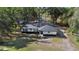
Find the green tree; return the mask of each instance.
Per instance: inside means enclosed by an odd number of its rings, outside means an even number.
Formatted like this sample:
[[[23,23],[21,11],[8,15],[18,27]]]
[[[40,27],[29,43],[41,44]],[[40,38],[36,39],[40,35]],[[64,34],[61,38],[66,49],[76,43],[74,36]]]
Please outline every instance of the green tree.
[[[57,22],[57,17],[58,19],[60,15],[61,16],[66,13],[68,13],[69,9],[70,8],[58,7],[52,7],[54,8],[50,7],[48,8],[47,9],[47,10],[49,14],[50,15],[52,16],[50,17],[54,20],[52,20],[54,24],[55,23]]]
[[[74,13],[72,17],[69,22],[69,28],[70,32],[75,33],[79,31],[79,8],[74,8]]]

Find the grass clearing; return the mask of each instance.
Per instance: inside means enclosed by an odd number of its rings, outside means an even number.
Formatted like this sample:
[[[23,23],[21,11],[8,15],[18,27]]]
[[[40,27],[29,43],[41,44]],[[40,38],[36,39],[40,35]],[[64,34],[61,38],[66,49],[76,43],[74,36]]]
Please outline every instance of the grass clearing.
[[[61,43],[63,41],[62,38],[56,37],[52,38],[50,40],[55,43]]]

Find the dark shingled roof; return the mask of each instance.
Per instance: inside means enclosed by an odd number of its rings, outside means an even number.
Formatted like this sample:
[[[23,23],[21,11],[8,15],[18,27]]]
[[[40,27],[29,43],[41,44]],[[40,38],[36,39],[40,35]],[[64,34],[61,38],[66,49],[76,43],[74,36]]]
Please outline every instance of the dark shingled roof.
[[[39,28],[40,31],[44,31],[44,32],[48,31],[53,32],[51,31],[55,32],[53,31],[57,32],[57,28],[49,25],[46,25]]]

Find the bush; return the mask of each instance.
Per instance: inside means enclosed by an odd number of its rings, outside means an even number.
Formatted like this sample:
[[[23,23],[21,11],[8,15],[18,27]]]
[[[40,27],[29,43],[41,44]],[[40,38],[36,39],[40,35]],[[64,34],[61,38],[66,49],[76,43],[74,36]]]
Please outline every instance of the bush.
[[[15,44],[15,48],[20,49],[18,48],[22,48],[26,46],[27,40],[26,39],[18,38],[17,40],[16,38]]]

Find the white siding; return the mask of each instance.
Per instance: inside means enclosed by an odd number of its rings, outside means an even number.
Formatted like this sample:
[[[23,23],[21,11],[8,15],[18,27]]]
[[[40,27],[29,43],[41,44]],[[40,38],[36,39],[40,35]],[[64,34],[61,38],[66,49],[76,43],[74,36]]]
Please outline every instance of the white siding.
[[[49,34],[56,35],[58,33],[56,32],[43,32],[43,34]]]

